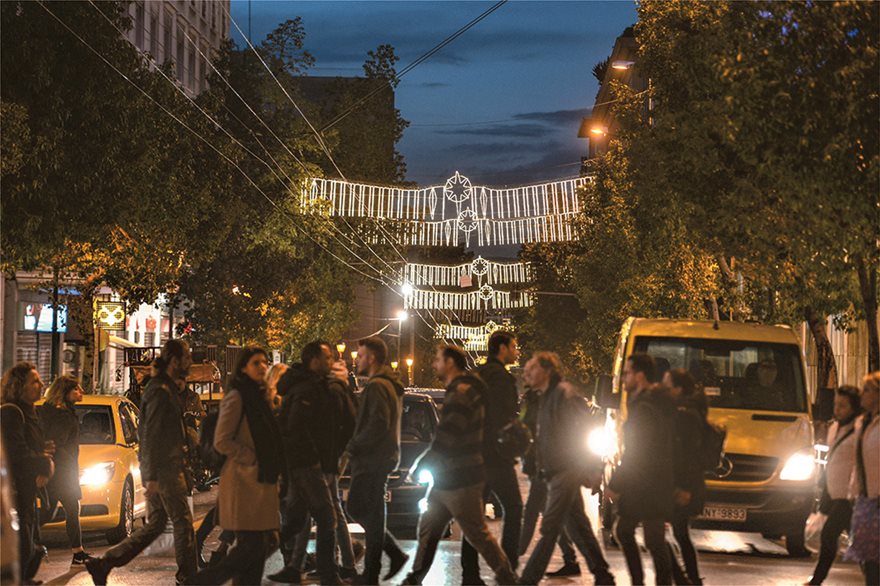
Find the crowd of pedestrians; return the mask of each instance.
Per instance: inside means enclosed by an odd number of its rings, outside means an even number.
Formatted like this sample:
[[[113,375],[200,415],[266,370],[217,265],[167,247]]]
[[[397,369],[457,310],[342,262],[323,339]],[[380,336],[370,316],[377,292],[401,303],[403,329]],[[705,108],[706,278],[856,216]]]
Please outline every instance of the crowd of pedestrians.
[[[22,582],[32,583],[46,551],[39,544],[40,510],[63,507],[73,564],[84,564],[95,584],[106,584],[111,571],[130,562],[172,524],[178,584],[260,584],[268,556],[280,548],[285,564],[270,580],[301,584],[313,521],[315,526],[315,577],[323,584],[375,584],[394,579],[410,560],[386,526],[388,478],[400,465],[400,434],[404,389],[388,363],[388,348],[379,337],[360,339],[354,367],[364,384],[359,393],[351,386],[347,370],[328,342],[319,340],[303,347],[298,364],[270,366],[268,353],[257,347],[242,348],[214,425],[202,427],[202,457],[218,468],[220,478],[217,502],[196,534],[188,498],[193,488],[186,464],[193,445],[184,414],[203,410],[181,385],[193,363],[189,347],[181,340],[166,341],[140,402],[139,459],[148,507],[146,524],[98,558],[84,551],[79,516],[78,418],[74,407],[84,394],[75,377],[63,376],[53,382],[39,410],[34,404],[43,396],[43,383],[34,365],[22,362],[7,371],[2,378],[2,441],[14,484],[19,523],[19,567]],[[708,401],[688,370],[662,368],[663,379],[652,356],[636,353],[627,358],[621,375],[627,398],[620,462],[604,485],[604,462],[586,447],[592,423],[589,403],[565,378],[557,354],[535,351],[524,366],[522,399],[507,366],[519,360],[517,337],[506,331],[490,336],[488,361],[470,370],[463,349],[448,344],[436,348],[432,369],[446,387],[437,431],[430,445],[408,472],[415,479],[423,468],[434,477],[418,527],[418,548],[404,584],[422,584],[430,571],[440,541],[453,519],[462,531],[462,584],[483,584],[477,556],[483,556],[499,584],[539,584],[558,544],[565,564],[549,576],[579,576],[578,551],[597,584],[616,583],[585,509],[581,488],[602,491],[615,508],[614,536],[620,544],[632,584],[644,584],[645,574],[635,532],[640,524],[658,584],[702,584],[697,555],[689,533],[691,520],[701,513],[705,499],[704,467]],[[820,553],[810,584],[822,584],[836,556],[842,531],[850,531],[847,557],[860,563],[868,584],[878,584],[878,494],[880,483],[880,372],[866,376],[862,389],[843,387],[837,389],[819,512],[825,516]],[[210,565],[201,556],[206,535],[216,524],[222,528],[223,552]],[[347,523],[349,516],[364,528],[365,548],[362,573]],[[492,535],[483,513],[491,498],[504,518],[500,541]],[[523,508],[516,467],[519,460],[529,480],[529,495]],[[521,449],[506,445],[512,427],[533,438]],[[345,469],[350,473],[348,501],[341,499],[339,479]],[[665,532],[669,525],[682,562]],[[526,559],[536,529],[540,537]],[[525,564],[517,577],[520,556]]]

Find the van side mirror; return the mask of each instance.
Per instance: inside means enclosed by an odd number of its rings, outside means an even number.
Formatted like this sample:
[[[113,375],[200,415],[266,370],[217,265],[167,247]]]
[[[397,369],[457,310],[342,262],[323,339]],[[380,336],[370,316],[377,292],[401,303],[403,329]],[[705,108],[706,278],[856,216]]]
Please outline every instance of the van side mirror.
[[[609,375],[601,375],[597,378],[594,398],[600,407],[608,409],[618,409],[620,405],[620,393],[613,393],[613,378]]]

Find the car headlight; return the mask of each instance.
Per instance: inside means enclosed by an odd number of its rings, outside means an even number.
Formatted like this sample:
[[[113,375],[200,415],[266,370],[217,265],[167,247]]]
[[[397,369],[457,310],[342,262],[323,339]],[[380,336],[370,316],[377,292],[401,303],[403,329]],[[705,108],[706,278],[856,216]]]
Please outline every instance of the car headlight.
[[[589,432],[587,439],[588,448],[596,455],[603,458],[608,458],[612,456],[617,446],[617,435],[615,430],[610,427],[597,427]]]
[[[113,477],[115,469],[115,462],[104,462],[81,470],[80,479],[80,485],[85,486],[96,486],[108,483]]]
[[[423,469],[418,472],[417,483],[424,485],[433,485],[434,481],[433,475],[431,471],[427,469]]]
[[[428,508],[428,502],[427,498],[423,498],[418,501],[418,507],[420,514],[427,512]]]
[[[786,462],[780,474],[780,480],[797,481],[802,481],[810,479],[813,475],[815,468],[814,454],[802,451],[791,455]]]

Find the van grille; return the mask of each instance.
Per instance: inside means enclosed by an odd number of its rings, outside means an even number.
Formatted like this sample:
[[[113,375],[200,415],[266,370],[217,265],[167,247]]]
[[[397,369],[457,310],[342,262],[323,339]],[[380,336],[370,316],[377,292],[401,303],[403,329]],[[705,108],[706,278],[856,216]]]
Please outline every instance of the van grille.
[[[710,480],[737,482],[758,482],[767,480],[775,473],[778,463],[778,458],[771,457],[729,453],[725,456],[733,466],[728,475],[723,473],[723,469],[705,473],[705,479]]]

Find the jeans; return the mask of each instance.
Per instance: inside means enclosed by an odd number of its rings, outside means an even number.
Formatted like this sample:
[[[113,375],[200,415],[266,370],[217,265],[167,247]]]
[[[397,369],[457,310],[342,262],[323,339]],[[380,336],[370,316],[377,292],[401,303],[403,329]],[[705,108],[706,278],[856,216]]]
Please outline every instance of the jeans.
[[[211,585],[227,583],[230,579],[234,585],[254,586],[261,583],[264,569],[265,561],[272,538],[272,532],[262,531],[235,531],[235,545],[230,549],[228,554],[215,566],[201,571],[190,579],[187,584]]]
[[[684,570],[680,567],[672,549],[668,543],[669,557],[674,578],[676,583],[683,583],[696,584],[703,584],[699,573],[696,550],[690,538],[689,527],[690,517],[677,512],[672,524],[672,528],[674,537],[680,548],[684,565]]]
[[[204,545],[204,543],[211,532],[217,525],[217,506],[211,508],[196,531],[195,536],[197,553],[201,555]],[[219,536],[219,540],[227,544],[231,544],[234,539],[234,532],[229,530],[223,530]]]
[[[325,480],[330,491],[333,506],[335,510],[337,522],[336,527],[336,539],[339,552],[340,562],[340,566],[344,568],[351,569],[355,568],[355,558],[353,550],[351,538],[348,528],[347,519],[342,506],[338,481],[339,478],[337,474],[325,473]]]
[[[197,567],[192,515],[188,502],[189,489],[183,471],[161,471],[158,480],[158,491],[148,499],[148,513],[146,525],[136,530],[127,538],[104,554],[102,560],[111,568],[126,565],[161,535],[170,518],[173,528],[175,556],[178,568],[176,575],[178,581],[185,581],[196,573]]]
[[[490,532],[484,518],[484,509],[483,505],[484,485],[481,483],[470,487],[448,490],[430,489],[427,511],[420,517],[418,530],[419,538],[418,548],[412,571],[404,583],[411,584],[421,584],[431,567],[438,544],[443,535],[450,520],[455,519],[458,523],[466,540],[484,558],[495,573],[498,584],[516,584],[516,578],[507,557]]]
[[[809,583],[815,585],[823,584],[838,553],[839,545],[839,537],[843,531],[849,529],[852,513],[852,503],[846,499],[835,499],[831,501],[827,519],[821,533],[821,546],[818,560],[812,576]]]
[[[520,556],[525,554],[531,542],[537,523],[538,518],[545,507],[548,489],[546,483],[536,475],[530,475],[530,489],[524,509],[522,527],[518,552]],[[565,565],[573,565],[577,563],[576,554],[566,531],[563,529],[560,534],[558,542]]]
[[[71,549],[78,549],[82,548],[82,535],[80,521],[80,501],[68,495],[57,495],[56,500],[61,502],[65,516],[65,524],[66,532]]]
[[[40,555],[37,551],[36,546],[39,540],[39,524],[35,499],[25,504],[17,498],[17,509],[19,516],[19,530],[18,534],[19,544],[19,570],[22,580],[32,579],[36,574],[42,561]]]
[[[496,496],[501,505],[503,512],[503,527],[501,545],[513,569],[516,570],[518,563],[520,536],[522,525],[523,506],[515,468],[511,465],[502,467],[487,467],[485,471],[486,477],[484,500],[492,493]],[[463,575],[466,579],[478,577],[479,571],[477,551],[467,540],[463,540],[462,547],[461,560]]]
[[[670,584],[672,580],[672,564],[668,548],[665,542],[665,523],[663,519],[647,519],[641,521],[643,527],[646,547],[650,552],[654,563],[656,584]],[[635,530],[640,521],[630,517],[621,516],[617,520],[614,527],[614,532],[623,552],[631,578],[632,585],[644,585],[644,577],[639,548],[635,538]]]
[[[303,468],[295,468],[288,471],[288,497],[286,501],[287,512],[281,538],[290,547],[294,541],[292,557],[287,565],[298,569],[302,568],[310,526],[310,515],[314,518],[317,526],[316,533],[316,549],[317,565],[322,581],[332,582],[338,579],[338,573],[335,561],[336,537],[336,516],[331,494],[319,466]]]
[[[596,583],[605,584],[613,583],[608,564],[585,512],[581,489],[582,475],[577,472],[561,472],[554,475],[548,483],[548,495],[540,530],[541,537],[530,557],[522,574],[521,583],[530,584],[538,584],[543,577],[557,541],[564,528],[585,559],[589,569],[596,579]]]
[[[352,477],[349,494],[348,510],[353,519],[362,525],[365,531],[366,550],[364,565],[364,584],[378,584],[381,567],[381,558],[383,550],[390,557],[398,559],[405,555],[390,532],[386,530],[386,512],[385,493],[387,489],[387,472],[359,473]]]

